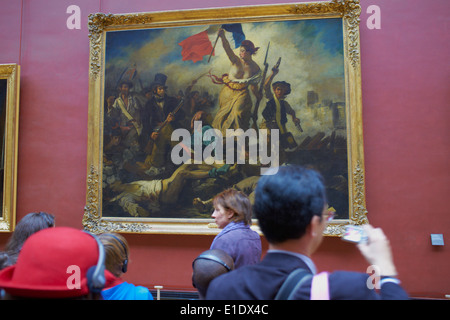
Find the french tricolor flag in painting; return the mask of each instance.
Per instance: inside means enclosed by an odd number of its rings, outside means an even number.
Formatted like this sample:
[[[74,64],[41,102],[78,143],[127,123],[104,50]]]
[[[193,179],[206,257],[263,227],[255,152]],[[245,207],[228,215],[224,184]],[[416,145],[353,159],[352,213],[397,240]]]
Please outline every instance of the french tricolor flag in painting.
[[[209,55],[214,55],[213,49],[213,45],[217,38],[218,30],[220,27],[227,31],[231,34],[232,38],[230,40],[235,43],[235,48],[239,47],[243,40],[245,40],[245,36],[243,32],[241,24],[226,24],[219,26],[211,26],[207,29],[201,32],[191,36],[180,42],[179,44],[182,48],[181,54],[183,61],[191,60],[195,63],[199,61],[202,61],[204,56]]]

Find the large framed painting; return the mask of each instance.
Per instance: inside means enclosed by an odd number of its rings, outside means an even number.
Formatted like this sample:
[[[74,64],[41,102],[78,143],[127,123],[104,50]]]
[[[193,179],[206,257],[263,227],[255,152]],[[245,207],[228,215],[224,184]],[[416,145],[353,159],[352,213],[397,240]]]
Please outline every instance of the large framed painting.
[[[20,66],[15,64],[0,64],[0,126],[1,156],[0,160],[1,186],[1,204],[2,210],[0,216],[0,232],[10,232],[14,231],[16,212],[17,167],[19,111]]]
[[[345,224],[367,224],[365,204],[359,33],[359,16],[361,9],[357,0],[323,2],[129,14],[91,14],[89,18],[90,48],[87,196],[83,226],[93,232],[110,231],[136,233],[213,234],[219,231],[211,217],[213,196],[228,188],[235,188],[247,194],[252,202],[254,189],[261,175],[274,174],[279,166],[302,165],[316,168],[326,179],[330,210],[335,210],[337,219],[328,225],[325,235],[342,236]],[[258,229],[256,219],[252,228]]]

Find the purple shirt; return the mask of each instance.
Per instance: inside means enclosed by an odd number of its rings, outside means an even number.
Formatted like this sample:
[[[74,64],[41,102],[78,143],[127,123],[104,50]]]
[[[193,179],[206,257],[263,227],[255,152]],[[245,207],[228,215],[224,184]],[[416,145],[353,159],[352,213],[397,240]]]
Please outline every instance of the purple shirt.
[[[251,229],[249,225],[245,225],[244,222],[230,222],[214,239],[211,245],[210,249],[220,249],[224,251],[232,257],[234,261],[235,269],[247,265],[255,264],[260,262],[262,252],[260,235]]]

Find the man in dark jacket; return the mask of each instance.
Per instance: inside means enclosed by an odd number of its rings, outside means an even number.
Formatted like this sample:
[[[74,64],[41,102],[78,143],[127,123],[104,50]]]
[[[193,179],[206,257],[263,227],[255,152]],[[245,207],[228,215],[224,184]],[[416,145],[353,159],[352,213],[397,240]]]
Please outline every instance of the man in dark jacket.
[[[176,98],[166,95],[167,88],[166,84],[167,76],[163,74],[159,73],[155,75],[155,80],[151,86],[153,94],[146,104],[142,113],[142,122],[143,128],[142,132],[141,145],[144,150],[148,155],[144,163],[150,168],[147,172],[150,176],[164,172],[164,165],[167,161],[167,155],[171,153],[169,151],[173,144],[171,140],[171,135],[174,129],[179,127],[179,121],[183,120],[185,115],[183,109],[176,110],[180,102]]]
[[[269,243],[269,250],[263,260],[256,265],[246,266],[214,279],[208,288],[207,299],[218,300],[274,300],[283,283],[294,270],[301,268],[307,273],[303,284],[293,291],[292,299],[310,299],[312,277],[316,272],[316,268],[310,257],[316,250],[322,241],[324,229],[333,216],[328,210],[325,188],[322,176],[313,170],[295,166],[280,167],[276,174],[261,176],[255,191],[254,212],[264,235]],[[380,279],[380,293],[376,292],[368,274],[353,272],[333,272],[328,275],[327,287],[330,299],[408,299],[407,293],[400,287],[388,240],[381,230],[366,226],[368,242],[357,245],[369,264],[378,267]]]

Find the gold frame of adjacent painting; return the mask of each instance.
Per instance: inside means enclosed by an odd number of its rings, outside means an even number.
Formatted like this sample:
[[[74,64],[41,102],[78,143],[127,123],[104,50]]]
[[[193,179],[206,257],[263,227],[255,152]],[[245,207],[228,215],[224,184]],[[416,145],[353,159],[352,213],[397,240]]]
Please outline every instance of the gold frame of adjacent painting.
[[[211,218],[154,218],[132,217],[110,217],[103,212],[102,196],[103,180],[103,139],[105,88],[105,62],[106,36],[107,32],[152,29],[160,29],[236,23],[264,23],[302,20],[329,19],[339,19],[342,26],[342,56],[344,72],[343,80],[345,88],[345,111],[347,158],[348,212],[348,217],[333,220],[323,233],[327,236],[342,236],[346,225],[351,224],[361,225],[367,223],[367,212],[365,205],[364,160],[362,115],[360,46],[359,37],[359,17],[361,10],[358,0],[335,0],[331,1],[275,5],[254,6],[143,13],[115,14],[96,13],[89,16],[90,57],[89,66],[89,101],[87,190],[85,212],[83,218],[84,228],[95,233],[110,232],[170,234],[217,234],[219,231]],[[257,221],[254,221],[253,229],[258,230]]]
[[[17,181],[18,125],[19,127],[19,103],[20,81],[20,66],[16,64],[0,64],[0,80],[5,80],[6,86],[3,93],[5,100],[0,102],[1,104],[5,103],[1,111],[2,132],[2,155],[1,160],[3,177],[2,186],[2,213],[0,217],[0,232],[13,232],[16,220],[16,203]]]

